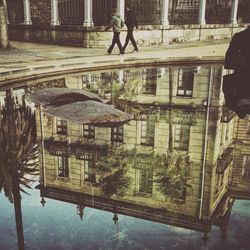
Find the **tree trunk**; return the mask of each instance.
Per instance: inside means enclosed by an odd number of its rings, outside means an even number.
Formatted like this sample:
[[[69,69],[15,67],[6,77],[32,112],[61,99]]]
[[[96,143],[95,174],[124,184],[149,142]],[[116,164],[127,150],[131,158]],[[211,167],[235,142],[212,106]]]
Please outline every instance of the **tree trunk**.
[[[0,48],[2,48],[6,49],[10,47],[9,42],[8,35],[7,18],[7,7],[6,0],[0,0]]]
[[[18,242],[18,246],[19,250],[24,250],[25,248],[24,244],[23,225],[22,221],[21,200],[18,175],[17,162],[16,142],[16,138],[15,117],[13,90],[11,89],[6,91],[7,108],[8,116],[8,133],[9,133],[8,137],[10,141],[9,146],[10,144],[10,159],[11,173],[13,189],[14,205],[15,211],[16,227]]]

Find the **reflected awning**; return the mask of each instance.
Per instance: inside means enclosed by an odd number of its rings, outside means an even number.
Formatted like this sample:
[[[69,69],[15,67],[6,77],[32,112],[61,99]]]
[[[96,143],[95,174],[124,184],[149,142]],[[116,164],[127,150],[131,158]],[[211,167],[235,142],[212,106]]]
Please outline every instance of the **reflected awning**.
[[[84,90],[75,89],[63,88],[47,88],[38,91],[29,95],[28,94],[28,99],[35,103],[45,107],[48,106],[55,106],[82,101],[93,100],[99,102],[104,102],[104,100],[100,98],[96,95]]]
[[[65,120],[81,124],[93,125],[94,126],[106,127],[119,126],[129,121],[133,118],[130,114],[124,112],[117,109],[111,105],[109,105],[94,101],[80,101],[82,102],[77,102],[63,105],[55,107],[50,107],[43,111],[52,116]]]

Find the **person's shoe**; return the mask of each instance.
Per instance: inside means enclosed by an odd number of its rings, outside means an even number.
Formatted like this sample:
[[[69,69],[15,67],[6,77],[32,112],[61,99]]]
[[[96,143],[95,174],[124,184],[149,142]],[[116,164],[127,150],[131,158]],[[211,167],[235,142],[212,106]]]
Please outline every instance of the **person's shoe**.
[[[107,51],[107,55],[111,55],[111,52]]]
[[[138,49],[134,49],[134,50],[130,52],[132,53],[138,53],[139,52]]]

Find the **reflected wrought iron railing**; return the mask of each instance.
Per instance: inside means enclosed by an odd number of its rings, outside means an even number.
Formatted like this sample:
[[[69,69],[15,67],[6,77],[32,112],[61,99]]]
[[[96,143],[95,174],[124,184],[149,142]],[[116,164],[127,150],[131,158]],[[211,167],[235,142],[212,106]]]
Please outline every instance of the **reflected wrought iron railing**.
[[[230,148],[227,148],[218,160],[217,163],[216,173],[219,174],[223,174],[225,170],[233,160],[234,154],[234,148],[232,147],[228,147]]]
[[[180,226],[186,228],[192,229],[203,232],[209,231],[210,225],[207,220],[205,221],[199,220],[198,218],[186,216],[187,215],[177,216],[176,214],[172,214],[165,209],[130,203],[123,201],[107,199],[108,198],[94,196],[81,193],[74,192],[50,187],[46,187],[40,186],[41,197],[45,197],[59,200],[76,204],[80,203],[86,206],[108,211],[144,219],[170,225]]]

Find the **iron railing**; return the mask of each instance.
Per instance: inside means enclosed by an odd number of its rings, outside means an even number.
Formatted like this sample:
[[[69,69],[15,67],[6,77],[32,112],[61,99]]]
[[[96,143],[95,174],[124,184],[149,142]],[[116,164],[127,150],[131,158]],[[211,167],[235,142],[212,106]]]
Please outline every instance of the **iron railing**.
[[[168,13],[169,23],[173,25],[190,24],[197,24],[198,20],[199,0],[170,0]],[[161,16],[162,0],[125,0],[125,5],[129,4],[136,14],[138,23],[140,25],[160,25]],[[82,25],[84,21],[84,0],[58,0],[58,6],[60,25]],[[206,23],[210,24],[214,23],[229,24],[233,0],[206,0]],[[92,11],[93,21],[95,26],[106,26],[109,22],[114,8],[117,4],[117,0],[92,0]],[[36,0],[30,1],[31,13],[31,19],[33,24],[49,24],[51,19],[51,8],[49,0],[44,1]],[[23,23],[24,19],[24,8],[22,0],[7,0],[8,16],[9,22],[12,24]],[[239,0],[237,19],[239,23],[250,23],[250,0]]]
[[[58,2],[59,20],[61,25],[82,25],[84,20],[84,0],[59,0]]]
[[[31,18],[32,24],[50,24],[51,18],[51,10],[50,1],[46,0],[47,1],[33,0],[31,1],[30,2],[31,14]]]
[[[8,0],[7,5],[8,17],[9,23],[13,24],[22,23],[24,22],[24,12],[23,1],[17,0]]]
[[[250,23],[250,1],[248,0],[239,0],[238,11],[238,16],[237,16],[239,24],[240,23]]]
[[[223,0],[207,0],[206,5],[206,23],[211,24],[215,24],[230,23],[231,9],[232,4],[233,0],[229,0],[225,1]]]
[[[113,9],[116,5],[116,0],[92,0],[93,10],[93,14],[92,12],[93,17],[93,21],[95,26],[106,26],[109,22],[110,21],[113,10]]]
[[[131,6],[132,10],[136,13],[137,19],[139,25],[156,25],[160,24],[161,6],[161,0],[127,0],[125,1],[125,5],[127,4]]]
[[[198,23],[198,16],[199,0],[172,0],[172,3],[170,3],[169,8],[169,23],[172,24],[193,24]]]

